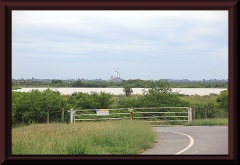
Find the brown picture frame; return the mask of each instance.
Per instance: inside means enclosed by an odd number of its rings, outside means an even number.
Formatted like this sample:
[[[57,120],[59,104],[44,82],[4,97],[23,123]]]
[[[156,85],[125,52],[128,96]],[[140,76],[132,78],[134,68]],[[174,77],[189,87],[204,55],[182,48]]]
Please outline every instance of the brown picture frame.
[[[200,0],[131,0],[117,0],[113,1],[107,0],[77,0],[64,0],[60,1],[50,0],[0,0],[0,164],[70,164],[95,163],[146,163],[148,164],[155,163],[163,164],[168,163],[180,163],[191,164],[195,163],[222,164],[238,164],[237,154],[237,126],[237,62],[238,42],[237,33],[238,29],[237,27],[238,21],[237,17],[239,4],[239,0],[210,0],[206,1]],[[152,155],[146,156],[142,155],[130,156],[99,156],[95,155],[83,156],[57,156],[43,156],[39,155],[33,156],[15,156],[11,155],[11,83],[12,79],[11,74],[11,70],[12,66],[11,61],[11,10],[42,10],[48,10],[228,10],[229,16],[229,55],[228,62],[229,68],[228,72],[229,90],[229,155],[187,155],[170,156]]]

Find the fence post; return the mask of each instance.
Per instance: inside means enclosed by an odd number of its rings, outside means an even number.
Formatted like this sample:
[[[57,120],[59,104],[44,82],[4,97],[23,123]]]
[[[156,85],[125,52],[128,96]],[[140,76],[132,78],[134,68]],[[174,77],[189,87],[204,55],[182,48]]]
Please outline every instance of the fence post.
[[[192,114],[192,119],[195,119],[195,105],[193,105],[192,113],[193,115]]]
[[[49,124],[49,111],[48,109],[47,116],[47,124]]]
[[[70,109],[70,122],[72,125],[73,119],[73,112],[72,114],[73,110],[74,109]]]
[[[207,108],[205,104],[204,108],[205,106],[204,111],[204,118],[207,118]]]
[[[131,109],[129,108],[130,115],[130,119],[131,121],[133,117],[132,114],[133,109]]]
[[[64,108],[62,108],[61,118],[61,122],[64,122]]]
[[[189,108],[190,112],[190,123],[192,120],[192,108],[191,107]]]

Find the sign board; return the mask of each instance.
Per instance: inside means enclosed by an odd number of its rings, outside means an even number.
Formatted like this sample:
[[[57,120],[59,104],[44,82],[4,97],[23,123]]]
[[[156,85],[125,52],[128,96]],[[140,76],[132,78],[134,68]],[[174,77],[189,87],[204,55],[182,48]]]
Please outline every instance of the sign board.
[[[97,116],[100,116],[109,115],[109,109],[96,109]]]

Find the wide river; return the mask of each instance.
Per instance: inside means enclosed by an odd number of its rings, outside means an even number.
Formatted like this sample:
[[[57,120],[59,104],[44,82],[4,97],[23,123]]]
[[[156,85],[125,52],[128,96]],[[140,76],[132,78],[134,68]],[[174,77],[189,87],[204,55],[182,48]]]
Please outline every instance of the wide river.
[[[60,93],[65,95],[69,95],[75,92],[83,92],[85,93],[96,92],[98,93],[102,91],[103,92],[110,93],[115,95],[124,94],[123,92],[123,88],[48,88],[50,89],[55,91],[59,91]],[[220,94],[221,91],[226,90],[226,88],[172,88],[172,91],[175,92],[179,92],[180,94],[193,95],[197,94],[198,95],[209,95],[210,93],[219,94]],[[43,91],[47,89],[47,88],[20,88],[22,89],[15,90],[13,91],[24,92],[28,92],[32,90],[33,89],[37,89],[41,91]],[[132,88],[133,92],[132,94],[143,94],[143,89],[145,88]]]

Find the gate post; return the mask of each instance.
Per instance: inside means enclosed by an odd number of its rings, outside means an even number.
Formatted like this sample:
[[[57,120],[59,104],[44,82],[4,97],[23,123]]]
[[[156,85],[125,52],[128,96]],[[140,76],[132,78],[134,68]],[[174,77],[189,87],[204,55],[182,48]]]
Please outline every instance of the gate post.
[[[188,109],[187,107],[188,113],[188,123],[192,121],[192,116],[191,107],[189,107]]]
[[[67,112],[70,112],[70,123],[72,124],[74,119],[74,115],[75,111],[73,109],[69,109],[71,110]]]

